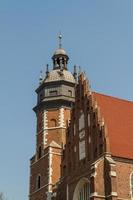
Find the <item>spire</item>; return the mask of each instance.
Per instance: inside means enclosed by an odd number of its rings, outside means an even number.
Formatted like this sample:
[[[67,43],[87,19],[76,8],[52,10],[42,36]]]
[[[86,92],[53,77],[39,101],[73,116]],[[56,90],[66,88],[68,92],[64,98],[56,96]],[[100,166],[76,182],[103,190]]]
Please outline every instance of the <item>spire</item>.
[[[77,67],[78,66],[74,65],[74,71],[73,75],[75,79],[76,81],[77,79]]]
[[[46,77],[48,77],[49,73],[49,65],[47,63],[46,68]]]
[[[39,82],[40,86],[43,80],[42,73],[43,75],[42,69],[40,72]]]
[[[63,48],[62,47],[62,35],[60,31],[58,38],[59,38],[59,49]]]

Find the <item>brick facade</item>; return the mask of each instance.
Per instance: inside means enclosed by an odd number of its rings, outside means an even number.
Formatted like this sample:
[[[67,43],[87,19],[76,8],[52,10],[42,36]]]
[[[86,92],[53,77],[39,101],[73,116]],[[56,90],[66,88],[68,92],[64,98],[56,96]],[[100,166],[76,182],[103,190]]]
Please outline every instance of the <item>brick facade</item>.
[[[62,176],[58,185],[56,196],[55,200],[72,200],[81,199],[86,200],[85,196],[80,198],[78,195],[77,185],[85,179],[89,185],[89,195],[87,199],[98,199],[96,200],[105,199],[113,200],[118,199],[131,199],[131,175],[133,171],[133,160],[131,159],[118,157],[117,155],[113,156],[110,148],[110,144],[107,124],[105,123],[106,119],[102,115],[99,107],[90,88],[86,85],[88,84],[84,74],[81,74],[79,78],[79,83],[76,88],[76,94],[75,105],[72,112],[71,121],[70,125],[67,132],[66,139],[66,147],[63,153],[61,165],[62,171]],[[80,154],[80,143],[85,140],[84,155],[81,151],[81,157]],[[128,150],[131,151],[131,149]]]
[[[133,191],[133,180],[131,184],[131,176],[133,172],[133,155],[132,150],[133,138],[131,133],[133,129],[133,103],[128,101],[122,100],[93,92],[92,92],[88,81],[83,73],[79,74],[78,81],[75,88],[75,82],[58,80],[65,76],[66,64],[64,69],[61,67],[57,73],[61,59],[60,54],[53,57],[55,67],[52,72],[44,81],[37,91],[38,96],[41,91],[46,89],[45,95],[39,100],[37,105],[34,109],[37,117],[37,135],[36,152],[31,161],[30,192],[30,200],[100,200],[104,199],[111,200],[127,200],[132,199]],[[57,96],[46,96],[52,92],[57,92]],[[53,73],[55,77],[59,76],[57,80],[53,82]],[[68,57],[63,53],[63,58],[68,59]],[[54,91],[56,87],[58,91]],[[60,59],[58,61],[58,55]]]

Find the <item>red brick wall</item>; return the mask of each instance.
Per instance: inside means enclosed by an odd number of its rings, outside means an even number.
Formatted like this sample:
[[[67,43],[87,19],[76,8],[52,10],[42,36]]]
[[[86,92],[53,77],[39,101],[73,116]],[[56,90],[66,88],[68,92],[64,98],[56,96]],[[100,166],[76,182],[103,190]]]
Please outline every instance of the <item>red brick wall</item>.
[[[129,163],[123,162],[121,162],[117,161],[116,164],[116,174],[117,186],[117,190],[118,196],[119,198],[130,199],[131,197],[130,179],[130,176],[133,171],[133,162],[127,162]]]

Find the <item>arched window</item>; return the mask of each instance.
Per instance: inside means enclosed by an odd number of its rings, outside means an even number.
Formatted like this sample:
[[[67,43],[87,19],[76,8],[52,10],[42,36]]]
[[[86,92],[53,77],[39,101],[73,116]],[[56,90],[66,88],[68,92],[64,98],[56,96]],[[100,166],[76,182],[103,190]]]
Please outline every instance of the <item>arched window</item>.
[[[87,183],[85,183],[81,189],[79,193],[78,200],[89,200],[89,184]]]
[[[131,175],[130,181],[131,181],[130,185],[131,183],[131,196],[133,200],[133,172]]]
[[[68,96],[72,97],[72,91],[70,90],[68,90]]]
[[[89,182],[87,178],[84,178],[80,180],[77,185],[74,192],[73,200],[89,200],[90,198],[90,187]]]
[[[50,126],[52,127],[56,127],[57,125],[56,119],[51,119],[50,122]]]
[[[37,177],[36,184],[36,188],[39,189],[40,189],[41,185],[41,176],[39,174]]]

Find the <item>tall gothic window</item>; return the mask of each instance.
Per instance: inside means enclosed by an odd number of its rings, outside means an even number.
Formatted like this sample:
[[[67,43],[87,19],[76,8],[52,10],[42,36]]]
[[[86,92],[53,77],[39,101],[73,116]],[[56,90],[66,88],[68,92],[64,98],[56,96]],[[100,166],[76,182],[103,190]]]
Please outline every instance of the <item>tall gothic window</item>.
[[[74,200],[90,200],[90,186],[89,182],[87,178],[82,178],[77,184],[77,185],[74,192],[73,199]]]
[[[89,200],[89,183],[85,183],[81,189],[80,188],[78,200]]]
[[[131,175],[131,181],[130,179],[131,183],[131,196],[133,199],[133,172]]]
[[[41,176],[39,174],[37,177],[36,184],[36,188],[39,189],[40,189],[41,185]]]
[[[42,150],[41,146],[39,146],[38,151],[38,159],[40,159],[42,155]]]

